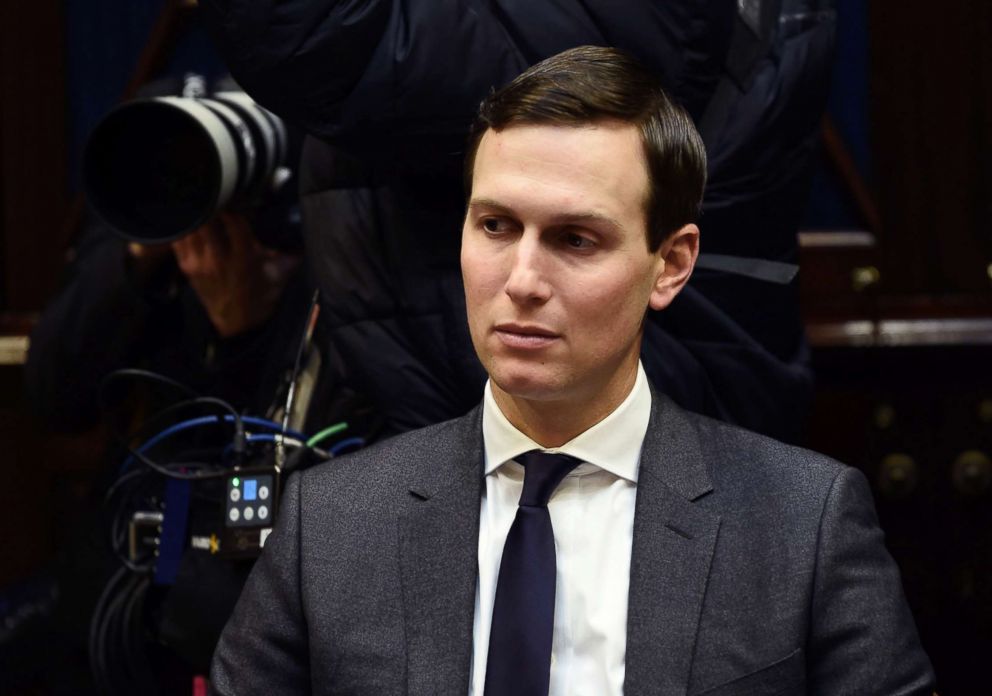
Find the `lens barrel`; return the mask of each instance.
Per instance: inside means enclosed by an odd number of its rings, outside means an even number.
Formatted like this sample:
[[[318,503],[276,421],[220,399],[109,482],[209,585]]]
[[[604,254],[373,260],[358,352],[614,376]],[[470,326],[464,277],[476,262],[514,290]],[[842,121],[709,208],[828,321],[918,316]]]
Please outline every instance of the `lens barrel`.
[[[203,224],[224,208],[246,208],[264,196],[278,167],[284,165],[287,149],[286,129],[281,120],[240,92],[221,92],[207,98],[159,97],[130,101],[108,114],[95,128],[86,145],[83,160],[83,188],[95,213],[123,238],[142,243],[161,243],[178,239]]]

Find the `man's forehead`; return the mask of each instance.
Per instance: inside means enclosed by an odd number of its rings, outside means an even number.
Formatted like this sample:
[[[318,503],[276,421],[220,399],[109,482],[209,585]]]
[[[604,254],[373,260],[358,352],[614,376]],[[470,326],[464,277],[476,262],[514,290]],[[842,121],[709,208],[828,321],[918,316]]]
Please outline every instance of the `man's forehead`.
[[[499,130],[489,130],[483,136],[476,154],[469,205],[512,208],[518,198],[553,197],[564,207],[563,212],[579,217],[616,217],[620,208],[632,206],[642,210],[648,189],[648,171],[639,129],[634,125],[617,121],[604,121],[578,125],[538,124],[518,124]]]

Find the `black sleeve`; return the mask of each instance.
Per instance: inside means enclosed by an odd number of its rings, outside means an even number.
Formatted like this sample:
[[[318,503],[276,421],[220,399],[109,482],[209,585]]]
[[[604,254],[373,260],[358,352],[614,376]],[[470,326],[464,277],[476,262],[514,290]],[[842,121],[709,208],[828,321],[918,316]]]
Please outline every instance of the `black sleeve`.
[[[410,161],[419,156],[436,157],[438,152],[461,151],[470,119],[482,95],[527,67],[498,23],[494,23],[485,4],[465,2],[439,4],[381,0],[359,3],[329,0],[302,3],[214,0],[201,3],[202,12],[236,80],[255,100],[312,133],[360,153]],[[462,71],[468,59],[472,68]]]
[[[286,3],[269,0],[202,0],[202,14],[236,80],[257,101],[314,134],[365,155],[382,154],[405,160],[421,155],[435,160],[440,152],[461,155],[468,127],[481,101],[491,89],[502,86],[532,64],[568,48],[586,44],[617,46],[629,51],[657,71],[663,84],[694,112],[699,112],[714,88],[726,55],[728,31],[737,9],[734,0],[684,0],[662,3],[639,0],[567,0],[555,3],[534,3],[529,0],[418,2],[410,0],[371,0],[359,3],[336,0]]]

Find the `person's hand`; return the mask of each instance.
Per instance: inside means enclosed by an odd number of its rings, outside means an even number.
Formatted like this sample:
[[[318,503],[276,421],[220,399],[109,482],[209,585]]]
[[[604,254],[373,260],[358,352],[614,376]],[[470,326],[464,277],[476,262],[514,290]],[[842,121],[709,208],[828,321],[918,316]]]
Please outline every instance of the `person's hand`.
[[[238,214],[222,213],[209,223],[171,244],[180,270],[186,277],[199,298],[219,335],[230,337],[261,325],[271,316],[288,280],[299,261],[294,257],[263,247],[254,236],[246,219]]]

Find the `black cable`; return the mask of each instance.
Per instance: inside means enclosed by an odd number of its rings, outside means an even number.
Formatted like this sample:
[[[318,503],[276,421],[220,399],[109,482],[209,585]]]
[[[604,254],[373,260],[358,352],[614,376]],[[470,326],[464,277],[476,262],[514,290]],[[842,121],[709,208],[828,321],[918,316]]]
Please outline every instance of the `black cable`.
[[[105,416],[111,412],[107,392],[112,383],[126,379],[141,379],[166,385],[184,394],[189,398],[196,398],[200,395],[188,386],[171,378],[152,371],[134,368],[125,368],[110,372],[101,379],[97,393],[97,404],[101,415]],[[118,439],[123,439],[115,427],[111,427],[112,431]]]
[[[134,448],[127,446],[127,450],[130,455],[150,469],[166,477],[184,480],[200,480],[225,477],[230,474],[230,468],[197,461],[172,461],[167,464],[160,464]],[[241,428],[239,437],[235,435],[235,442],[240,441],[242,458],[247,446],[247,438]],[[180,469],[190,469],[195,470],[186,472]],[[200,469],[207,469],[201,472]],[[240,427],[240,417],[238,423]]]
[[[109,534],[111,549],[122,565],[135,573],[146,573],[152,570],[152,558],[147,559],[144,563],[132,561],[125,552],[124,547],[127,536],[127,528],[121,529],[126,517],[133,514],[136,509],[145,508],[152,508],[157,509],[157,504],[146,499],[154,496],[153,486],[158,482],[148,479],[141,480],[138,476],[130,479],[130,481],[137,481],[133,489],[127,490],[128,496],[122,500],[112,513],[109,520]],[[131,474],[138,473],[148,475],[148,471],[143,470],[139,472],[132,472],[116,482],[115,486],[125,483]]]
[[[214,397],[207,396],[205,397],[197,397],[186,402],[192,405],[206,404],[219,406],[228,412],[232,417],[234,429],[233,442],[233,448],[236,456],[243,455],[246,448],[246,436],[242,417],[230,403],[222,399]],[[134,453],[129,446],[129,450],[133,455]]]
[[[145,470],[138,469],[127,473],[119,477],[108,489],[103,498],[103,505],[107,506],[123,485],[132,481],[137,478],[147,476],[149,472]]]
[[[146,642],[144,632],[144,606],[154,567],[154,551],[142,548],[133,560],[127,552],[128,526],[135,510],[146,508],[159,511],[154,499],[157,484],[160,493],[161,479],[148,475],[153,472],[166,477],[189,480],[219,479],[230,475],[230,469],[197,461],[159,463],[131,445],[132,441],[112,424],[111,430],[124,449],[146,468],[122,474],[108,489],[103,497],[104,507],[115,505],[109,519],[110,546],[122,564],[105,585],[90,620],[89,631],[90,667],[98,692],[108,694],[148,694],[159,691],[155,681],[153,667],[142,647]],[[202,397],[181,383],[150,371],[129,369],[113,372],[101,382],[99,396],[101,410],[107,414],[109,385],[120,379],[143,378],[167,385],[191,397],[177,403],[171,404],[140,424],[138,432],[180,410],[198,406],[217,408],[231,415],[234,431],[233,441],[229,447],[234,450],[236,462],[241,463],[247,451],[248,441],[241,415],[226,401],[211,397]],[[228,420],[218,416],[218,422]]]
[[[229,413],[232,417],[234,427],[233,448],[237,457],[243,456],[246,447],[244,427],[241,416],[229,402],[215,397],[201,396],[191,388],[173,379],[152,371],[132,368],[113,371],[102,379],[98,392],[98,401],[101,412],[105,415],[109,412],[106,395],[109,385],[115,381],[128,378],[139,378],[164,384],[190,396],[185,401],[171,405],[154,415],[153,418],[157,418],[173,410],[191,405],[208,404],[218,406]],[[163,473],[150,459],[138,453],[132,448],[128,439],[115,427],[110,428],[117,442],[126,449],[128,453],[151,468]]]
[[[112,382],[127,378],[139,378],[160,383],[187,394],[191,398],[195,398],[200,395],[192,388],[174,379],[149,370],[134,368],[122,368],[109,373],[102,378],[98,390],[98,403],[104,413],[108,410],[106,402],[106,390]]]
[[[119,648],[122,641],[120,637],[121,621],[121,612],[132,592],[134,587],[141,580],[131,575],[122,590],[112,599],[105,612],[99,629],[98,642],[98,648],[101,652],[101,665],[105,672],[106,680],[110,688],[109,693],[114,694],[130,694],[126,681],[126,677],[121,669],[120,652]]]
[[[139,486],[135,486],[136,490],[128,491],[128,497],[122,500],[120,505],[115,508],[110,517],[110,536],[112,548],[117,548],[117,538],[120,536],[118,532],[120,519],[125,511],[132,509],[131,501],[140,498],[136,491],[143,490],[144,486],[140,486],[140,484],[145,484],[145,481],[139,481]],[[148,475],[148,471],[141,471],[142,474]]]
[[[135,453],[136,458],[151,469],[165,477],[177,479],[195,481],[228,477],[232,472],[230,468],[221,468],[202,462],[171,462],[167,465],[157,463],[143,455]],[[208,471],[176,471],[172,469],[199,469],[202,467]]]
[[[175,468],[217,468],[201,462],[172,462],[168,465],[159,464],[127,443],[122,443],[129,454],[149,468],[165,476],[185,480],[197,480],[209,478],[219,478],[227,475],[228,469],[222,469],[212,472],[196,472],[186,473],[174,471]],[[237,462],[241,463],[247,448],[247,440],[241,415],[236,412],[228,402],[211,397],[199,397],[186,403],[221,405],[231,414],[235,431],[232,442],[232,447]]]
[[[148,430],[152,430],[154,424],[154,433],[162,429],[158,424],[159,421],[163,421],[174,414],[187,408],[205,403],[213,403],[214,397],[197,397],[184,400],[170,405],[153,414],[144,420],[141,425],[138,432]],[[233,420],[236,422],[240,416],[229,402],[218,399],[224,406],[224,410],[233,415]]]
[[[108,696],[119,693],[119,678],[116,672],[117,666],[115,652],[110,643],[110,634],[117,608],[125,594],[130,583],[129,578],[122,589],[111,598],[101,619],[98,631],[97,647],[100,657],[100,664],[103,671],[101,677],[106,686]]]
[[[106,681],[106,672],[102,663],[103,655],[99,644],[100,627],[109,602],[115,588],[128,574],[128,570],[122,567],[116,571],[105,586],[95,606],[91,617],[89,631],[89,651],[90,669],[95,683],[100,693],[105,693],[109,691]]]
[[[138,571],[138,569],[127,557],[122,549],[126,535],[120,528],[122,518],[128,511],[132,510],[135,506],[131,504],[131,500],[128,499],[121,502],[111,515],[108,526],[110,546],[114,554],[124,566],[133,571]],[[136,500],[139,496],[135,495]]]
[[[125,664],[128,668],[131,685],[130,693],[140,693],[144,696],[151,696],[150,685],[154,683],[152,676],[150,665],[143,649],[145,643],[142,629],[144,602],[150,582],[149,578],[142,578],[135,586],[123,609],[121,625],[122,629],[122,646],[125,657]]]
[[[130,454],[150,469],[166,477],[175,479],[196,481],[223,478],[230,476],[233,472],[232,467],[219,466],[197,461],[173,461],[167,464],[161,464],[152,460],[142,453],[129,449]],[[283,445],[289,445],[299,449],[303,448],[302,442],[287,438],[282,439]],[[328,458],[325,451],[315,448],[311,449]],[[246,449],[248,442],[246,436],[244,440]],[[180,471],[183,469],[194,469],[194,471]],[[274,443],[279,446],[279,439]]]

